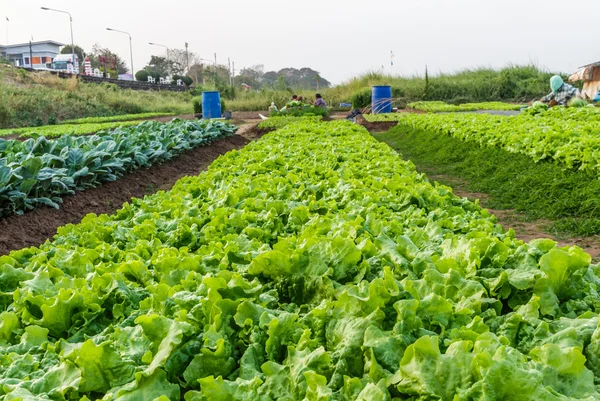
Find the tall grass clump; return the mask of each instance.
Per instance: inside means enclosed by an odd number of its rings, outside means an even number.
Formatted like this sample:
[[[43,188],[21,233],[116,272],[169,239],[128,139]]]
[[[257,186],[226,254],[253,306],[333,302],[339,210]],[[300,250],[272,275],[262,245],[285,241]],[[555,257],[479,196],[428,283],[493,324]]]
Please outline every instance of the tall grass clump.
[[[454,104],[494,101],[525,102],[539,98],[550,92],[549,79],[554,73],[549,72],[532,65],[520,66],[510,65],[499,70],[487,68],[468,69],[453,73],[440,73],[436,75],[429,70],[426,76],[393,76],[376,72],[368,72],[358,77],[352,79],[326,91],[324,95],[351,102],[354,95],[367,93],[374,85],[391,85],[396,98],[403,98],[408,101],[439,100]]]

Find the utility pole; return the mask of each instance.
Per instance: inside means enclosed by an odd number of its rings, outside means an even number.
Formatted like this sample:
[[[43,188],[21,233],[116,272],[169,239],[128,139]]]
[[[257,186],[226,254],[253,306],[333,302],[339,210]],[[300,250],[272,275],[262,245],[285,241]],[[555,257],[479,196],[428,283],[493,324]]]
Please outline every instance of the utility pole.
[[[33,57],[32,46],[32,42],[31,39],[29,43],[30,57],[30,61],[29,65],[33,70]]]
[[[189,74],[190,67],[189,66],[189,61],[188,42],[185,42],[186,56],[186,60],[187,70],[186,75]]]
[[[232,79],[233,85],[231,86],[235,86],[235,62],[232,62]]]
[[[228,58],[228,67],[229,83],[231,87],[232,85],[231,68],[231,61],[229,57]]]
[[[214,80],[215,86],[217,83],[217,53],[214,53]]]

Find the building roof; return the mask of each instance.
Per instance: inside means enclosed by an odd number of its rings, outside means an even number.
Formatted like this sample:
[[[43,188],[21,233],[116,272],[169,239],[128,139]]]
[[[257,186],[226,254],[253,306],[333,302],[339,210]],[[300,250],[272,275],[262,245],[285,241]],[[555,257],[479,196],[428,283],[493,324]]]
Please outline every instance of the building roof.
[[[35,41],[31,42],[31,45],[39,45],[48,44],[55,45],[59,47],[65,46],[65,44],[56,41],[50,40],[47,40],[43,41]],[[0,48],[5,49],[9,49],[14,47],[18,47],[29,46],[29,42],[18,44],[4,45],[0,44]]]
[[[593,63],[580,67],[581,70],[581,68],[594,67],[600,67],[600,61]]]

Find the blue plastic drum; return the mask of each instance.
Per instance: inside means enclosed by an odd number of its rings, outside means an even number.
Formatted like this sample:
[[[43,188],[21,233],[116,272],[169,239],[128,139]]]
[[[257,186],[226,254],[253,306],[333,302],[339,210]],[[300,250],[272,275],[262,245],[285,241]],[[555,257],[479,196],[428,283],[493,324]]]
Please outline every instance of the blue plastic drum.
[[[213,119],[222,117],[221,110],[221,104],[220,93],[217,91],[207,91],[202,93],[202,109],[203,119]]]
[[[391,86],[372,86],[372,114],[392,113],[392,90]]]

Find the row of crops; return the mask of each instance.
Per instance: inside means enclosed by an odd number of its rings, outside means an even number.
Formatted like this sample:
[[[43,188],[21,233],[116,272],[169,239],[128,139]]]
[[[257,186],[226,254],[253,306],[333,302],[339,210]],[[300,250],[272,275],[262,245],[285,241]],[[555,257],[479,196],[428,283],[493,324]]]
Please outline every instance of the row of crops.
[[[500,102],[465,103],[458,105],[449,104],[442,101],[421,101],[419,102],[414,102],[407,105],[410,108],[417,110],[434,113],[441,112],[463,112],[483,110],[516,111],[522,109],[525,105]]]
[[[126,114],[113,116],[95,117],[88,117],[71,120],[66,120],[61,122],[60,124],[92,124],[110,122],[118,122],[139,120],[151,118],[161,117],[165,117],[174,116],[174,113],[169,113],[149,112],[151,113],[146,113]]]
[[[113,122],[74,124],[52,125],[37,127],[31,127],[16,129],[6,129],[0,131],[0,137],[17,136],[22,139],[35,138],[42,136],[49,138],[58,138],[66,135],[77,136],[84,136],[99,132],[105,132],[120,128],[135,126],[141,123],[142,120],[135,121]]]
[[[180,180],[172,190],[131,202],[113,216],[88,216],[79,225],[63,227],[53,242],[0,257],[0,400],[234,400],[553,400],[598,400],[600,395],[599,269],[580,248],[559,248],[549,239],[524,244],[496,224],[496,219],[478,206],[453,195],[447,187],[433,186],[386,145],[376,141],[361,127],[346,122],[290,124],[215,161],[206,173]]]
[[[300,122],[317,122],[322,121],[323,116],[303,116],[299,117],[287,116],[273,116],[259,123],[258,128],[265,130],[273,130],[282,128],[290,124]]]
[[[86,135],[103,131],[107,131],[123,127],[138,125],[145,119],[159,117],[165,117],[172,116],[172,113],[143,113],[139,114],[133,114],[104,117],[91,117],[74,120],[64,121],[57,125],[51,125],[36,127],[14,128],[4,129],[0,130],[0,137],[11,136],[18,136],[21,138],[29,138],[43,136],[47,138],[53,138],[60,137],[64,135]]]
[[[174,120],[172,123],[144,122],[131,127],[118,129],[113,132],[84,137],[66,135],[52,141],[42,136],[24,141],[12,140],[0,140],[0,215],[21,214],[42,205],[58,208],[64,196],[73,194],[77,191],[97,186],[104,182],[113,181],[127,172],[166,161],[190,149],[208,144],[225,136],[232,135],[235,131],[235,127],[219,122],[206,122]]]
[[[524,154],[537,161],[549,160],[567,169],[577,169],[585,172],[600,173],[600,109],[592,108],[557,108],[546,111],[531,112],[509,117],[474,114],[436,114],[418,115],[409,113],[366,116],[370,121],[399,121],[400,125],[414,129],[428,131],[451,136],[464,141],[473,141],[484,147],[499,147],[509,152]]]

